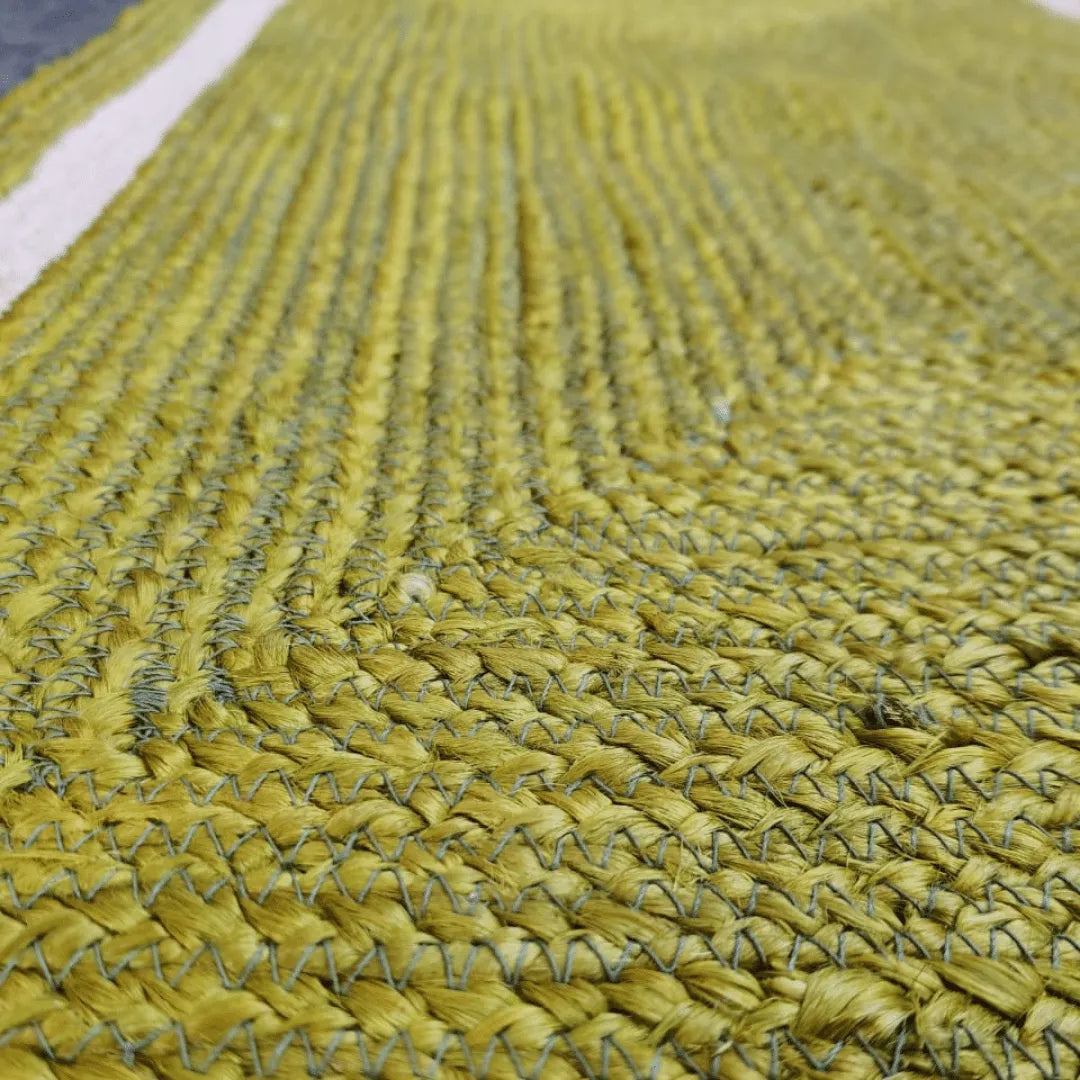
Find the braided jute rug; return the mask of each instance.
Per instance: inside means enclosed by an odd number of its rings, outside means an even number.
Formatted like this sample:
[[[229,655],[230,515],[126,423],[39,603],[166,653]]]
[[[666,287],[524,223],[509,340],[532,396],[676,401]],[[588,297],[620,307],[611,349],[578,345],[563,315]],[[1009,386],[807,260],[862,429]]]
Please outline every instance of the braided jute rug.
[[[1076,1078],[1080,1057],[1080,25],[1016,0],[296,0],[281,5],[82,236],[13,300],[0,326],[0,1078],[14,1080],[677,1078]],[[0,190],[16,193],[50,144],[177,49],[211,4],[152,0],[0,101]],[[89,169],[66,189],[79,200],[97,175]]]

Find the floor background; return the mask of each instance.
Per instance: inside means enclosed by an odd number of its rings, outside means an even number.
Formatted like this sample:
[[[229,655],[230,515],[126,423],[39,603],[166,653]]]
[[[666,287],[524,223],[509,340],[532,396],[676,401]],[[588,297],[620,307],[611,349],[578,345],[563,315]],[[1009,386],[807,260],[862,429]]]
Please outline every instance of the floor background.
[[[123,9],[134,4],[137,0],[0,0],[0,94],[6,93],[44,63],[73,51],[88,39],[102,33],[109,28]]]

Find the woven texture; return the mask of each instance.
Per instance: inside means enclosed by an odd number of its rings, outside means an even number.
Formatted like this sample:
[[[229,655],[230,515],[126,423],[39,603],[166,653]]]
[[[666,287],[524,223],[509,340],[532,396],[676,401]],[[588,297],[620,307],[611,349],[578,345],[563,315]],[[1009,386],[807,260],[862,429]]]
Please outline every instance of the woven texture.
[[[242,62],[196,106],[89,234],[0,320],[0,682],[0,1076],[31,1080],[354,1077],[514,1078],[1075,1077],[1080,1066],[1080,343],[1080,29],[1011,0],[430,0],[298,0],[275,17]]]

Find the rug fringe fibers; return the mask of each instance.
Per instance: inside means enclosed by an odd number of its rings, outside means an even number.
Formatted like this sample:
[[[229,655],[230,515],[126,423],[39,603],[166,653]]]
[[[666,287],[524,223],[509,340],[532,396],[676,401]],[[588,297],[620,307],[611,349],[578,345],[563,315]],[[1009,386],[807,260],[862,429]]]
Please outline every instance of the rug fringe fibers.
[[[1014,0],[395,0],[297,0],[283,8],[229,75],[204,95],[92,229],[0,319],[0,680],[0,1076],[31,1080],[389,1078],[1075,1077],[1080,1066],[1080,343],[1079,28]]]

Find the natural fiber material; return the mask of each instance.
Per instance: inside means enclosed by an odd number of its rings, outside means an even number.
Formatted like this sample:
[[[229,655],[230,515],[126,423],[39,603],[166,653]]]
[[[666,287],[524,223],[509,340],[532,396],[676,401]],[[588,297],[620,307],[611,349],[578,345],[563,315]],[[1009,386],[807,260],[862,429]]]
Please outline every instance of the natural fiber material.
[[[1080,473],[1078,291],[1080,276],[1080,29],[1010,0],[516,0],[299,0],[282,10],[234,72],[199,103],[98,225],[1,320],[0,677],[0,1076],[32,1080],[509,1077],[1074,1077],[1080,1067]]]
[[[212,6],[213,0],[146,0],[119,14],[112,29],[73,53],[47,64],[0,101],[0,196],[23,180],[42,151],[69,127],[166,56],[175,47],[201,14]],[[60,20],[71,17],[73,3],[56,4],[57,11],[46,10],[34,0],[10,0],[28,8],[37,8],[34,18]],[[0,27],[0,41],[4,36],[4,27]]]

